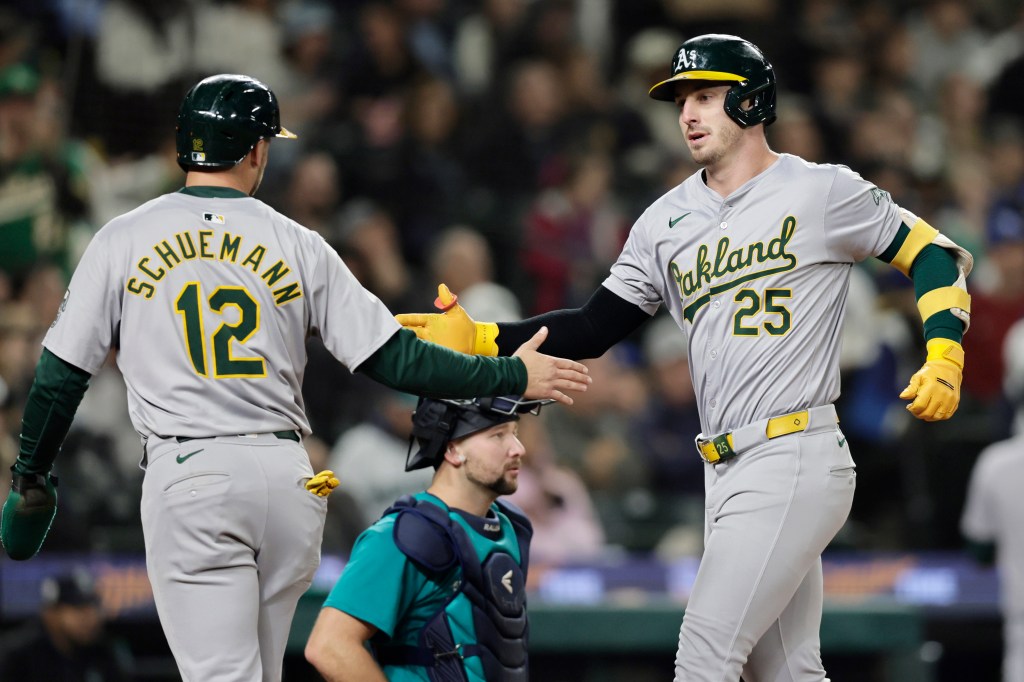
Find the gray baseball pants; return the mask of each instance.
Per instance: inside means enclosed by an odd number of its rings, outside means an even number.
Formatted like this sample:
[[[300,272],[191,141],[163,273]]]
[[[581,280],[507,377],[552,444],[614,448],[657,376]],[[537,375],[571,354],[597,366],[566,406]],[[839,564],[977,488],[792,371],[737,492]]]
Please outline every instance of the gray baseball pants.
[[[820,656],[819,632],[823,599],[823,580],[820,555],[845,522],[851,507],[855,488],[855,465],[832,413],[830,419],[813,419],[807,431],[776,438],[742,452],[738,457],[718,465],[706,465],[706,505],[705,549],[681,628],[675,668],[675,682],[737,682],[742,675],[744,682],[821,682],[826,679]]]
[[[281,678],[284,652],[298,598],[307,590],[318,567],[327,500],[305,490],[304,484],[313,474],[307,455],[300,443],[262,434],[187,440],[149,438],[147,445],[147,463],[141,506],[148,572],[160,621],[183,680],[187,682],[278,682]]]

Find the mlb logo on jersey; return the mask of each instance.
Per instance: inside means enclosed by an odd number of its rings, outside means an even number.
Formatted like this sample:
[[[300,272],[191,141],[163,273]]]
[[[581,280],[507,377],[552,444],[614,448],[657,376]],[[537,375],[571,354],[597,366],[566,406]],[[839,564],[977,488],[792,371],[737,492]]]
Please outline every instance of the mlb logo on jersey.
[[[203,216],[204,221],[223,225],[225,223],[225,219],[223,215],[216,214],[210,213],[204,213]]]

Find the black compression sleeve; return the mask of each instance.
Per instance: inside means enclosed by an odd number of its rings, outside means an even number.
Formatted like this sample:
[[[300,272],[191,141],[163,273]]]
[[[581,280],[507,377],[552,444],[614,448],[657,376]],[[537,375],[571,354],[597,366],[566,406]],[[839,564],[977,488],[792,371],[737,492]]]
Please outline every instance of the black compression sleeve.
[[[523,343],[528,340],[543,326],[548,326],[549,336],[540,349],[545,354],[576,360],[599,357],[651,318],[645,311],[615,294],[601,285],[583,307],[549,312],[522,321],[498,323],[499,331],[497,339],[500,355],[511,355]]]

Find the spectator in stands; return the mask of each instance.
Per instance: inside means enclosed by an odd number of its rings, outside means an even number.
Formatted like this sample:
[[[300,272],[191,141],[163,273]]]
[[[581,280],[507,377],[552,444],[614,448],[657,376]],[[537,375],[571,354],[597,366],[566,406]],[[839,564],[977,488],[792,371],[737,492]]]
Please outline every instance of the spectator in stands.
[[[87,131],[97,135],[109,157],[136,157],[152,153],[163,138],[162,132],[173,125],[173,115],[192,75],[196,47],[194,30],[195,3],[165,2],[161,0],[111,0],[101,6],[95,45],[95,71],[97,91],[89,93],[91,101],[81,109],[97,108],[102,114],[91,117],[98,129]]]
[[[522,255],[522,267],[530,276],[534,295],[528,306],[533,313],[582,305],[600,282],[625,242],[630,223],[613,193],[614,168],[610,158],[604,154],[588,153],[572,157],[564,180],[556,187],[541,194],[532,205],[527,216]]]
[[[404,469],[409,450],[412,427],[411,414],[416,406],[416,397],[393,390],[381,391],[374,401],[375,407],[370,417],[344,432],[333,446],[327,465],[341,480],[353,483],[345,489],[356,503],[361,531],[377,520],[396,498],[422,490],[429,485],[432,475],[428,468],[406,473]]]
[[[499,90],[504,105],[498,112],[490,111],[475,135],[468,161],[471,174],[478,184],[497,194],[518,201],[529,200],[542,187],[550,184],[564,168],[565,160],[564,142],[572,135],[566,117],[566,105],[562,73],[547,61],[529,60],[518,63],[510,74],[507,85]]]
[[[415,274],[408,265],[401,252],[401,234],[391,214],[382,205],[360,198],[351,201],[344,205],[338,217],[334,243],[361,284],[381,299],[385,304],[394,309],[404,309],[423,288],[417,285]]]
[[[529,4],[528,0],[483,0],[479,9],[470,13],[460,21],[456,29],[453,50],[453,65],[459,90],[471,98],[481,97],[487,93],[496,91],[496,86],[505,80],[505,69],[523,55],[525,48],[527,9]]]
[[[131,679],[131,658],[127,649],[108,639],[103,630],[104,619],[98,594],[94,591],[89,574],[77,572],[44,579],[41,585],[41,607],[38,619],[30,622],[21,629],[7,635],[0,647],[0,680],[61,682],[126,682]]]
[[[974,556],[985,565],[997,562],[1000,570],[1000,598],[1004,622],[1003,633],[1003,682],[1024,682],[1024,534],[1020,531],[1024,520],[1024,497],[1020,493],[1020,481],[1024,480],[1024,321],[1019,321],[1007,334],[1003,355],[1006,368],[1004,390],[1016,413],[1015,436],[987,447],[979,456],[972,473],[960,527]]]
[[[508,499],[520,507],[533,524],[533,537],[531,543],[531,563],[536,564],[553,563],[594,558],[605,548],[605,533],[586,485],[575,471],[557,462],[548,429],[543,420],[523,420],[520,424],[519,437],[529,455],[523,458],[519,476],[519,488]]]
[[[624,347],[607,353],[601,357],[585,361],[594,380],[587,392],[576,398],[572,410],[553,410],[543,416],[557,463],[571,469],[583,480],[594,502],[609,543],[632,548],[639,539],[635,526],[643,523],[655,512],[647,465],[630,433],[630,421],[647,406],[648,390],[639,373],[627,358]]]
[[[490,248],[485,238],[477,231],[467,226],[456,225],[448,228],[440,235],[432,250],[430,261],[432,281],[445,282],[452,291],[458,291],[460,303],[474,319],[501,319],[516,320],[521,319],[521,307],[517,298],[510,290],[493,280],[493,261]]]
[[[401,190],[397,196],[388,197],[387,205],[401,227],[403,256],[414,266],[423,267],[432,243],[444,227],[468,214],[465,204],[470,183],[460,157],[466,131],[462,129],[463,122],[455,90],[449,82],[437,78],[422,79],[410,90],[404,101],[404,139],[401,146],[402,161]]]
[[[679,456],[679,442],[692,442],[701,430],[694,389],[690,375],[686,351],[687,340],[669,316],[664,315],[646,325],[643,336],[642,350],[651,396],[646,408],[636,413],[630,424],[631,439],[650,473],[651,488],[657,493],[680,501],[695,497],[703,504],[704,494],[704,462],[688,460]]]
[[[322,152],[311,152],[298,159],[292,169],[290,180],[287,185],[287,192],[283,200],[285,213],[301,224],[315,231],[329,241],[333,239],[341,203],[341,183],[339,171],[335,160],[329,154]]]
[[[0,70],[0,207],[0,268],[13,277],[17,289],[21,279],[41,258],[67,266],[68,233],[71,223],[86,216],[87,208],[84,166],[77,146],[65,143],[46,123],[54,114],[42,105],[53,93],[44,93],[39,74],[27,64],[19,63]]]
[[[972,369],[965,378],[963,390],[985,405],[992,405],[1000,398],[1004,369],[1003,357],[993,350],[1001,348],[1011,325],[1024,317],[1024,206],[1014,200],[1000,200],[992,207],[987,226],[987,257],[985,267],[974,280],[979,284],[972,292],[972,321],[970,333],[965,340],[967,352],[972,353]]]
[[[274,88],[280,102],[282,119],[289,121],[291,131],[296,133],[301,140],[313,137],[325,123],[338,104],[339,94],[331,79],[330,69],[333,65],[332,32],[336,14],[327,2],[305,2],[286,3],[280,8],[283,25],[282,51],[285,62],[286,75],[284,81]]]

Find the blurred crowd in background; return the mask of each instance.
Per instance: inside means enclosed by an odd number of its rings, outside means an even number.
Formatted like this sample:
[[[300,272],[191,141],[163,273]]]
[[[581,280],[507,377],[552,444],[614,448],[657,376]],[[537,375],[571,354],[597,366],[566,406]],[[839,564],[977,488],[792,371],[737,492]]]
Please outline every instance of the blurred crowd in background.
[[[860,468],[852,518],[834,544],[855,549],[948,549],[960,546],[957,527],[968,474],[979,449],[1010,434],[1017,406],[1003,395],[1003,339],[1024,311],[1024,8],[1018,0],[391,0],[7,0],[0,9],[0,472],[14,461],[23,404],[46,333],[84,246],[108,220],[184,183],[174,158],[174,122],[181,96],[199,78],[222,72],[245,73],[265,81],[281,99],[282,121],[300,139],[275,145],[259,198],[324,236],[361,280],[395,312],[430,311],[437,282],[446,282],[477,320],[506,320],[583,303],[604,278],[637,216],[652,201],[695,171],[678,128],[676,107],[648,99],[647,88],[668,75],[670,58],[682,40],[704,32],[736,33],[758,44],[775,67],[779,83],[778,121],[767,129],[772,148],[814,161],[847,164],[976,255],[962,407],[952,421],[925,425],[912,419],[897,396],[925,355],[911,282],[879,261],[855,266],[844,336],[841,423]],[[692,444],[699,428],[684,335],[661,314],[626,343],[589,364],[595,382],[572,408],[557,406],[520,425],[529,456],[516,497],[537,525],[533,560],[559,562],[624,551],[654,551],[668,557],[701,552],[704,468]],[[424,487],[425,477],[403,472],[415,398],[384,389],[339,365],[314,338],[303,392],[315,435],[305,441],[316,467],[338,471],[343,485],[332,497],[323,551],[342,554],[397,495]],[[139,441],[128,418],[123,382],[112,359],[93,381],[56,466],[62,502],[46,551],[141,551]]]

